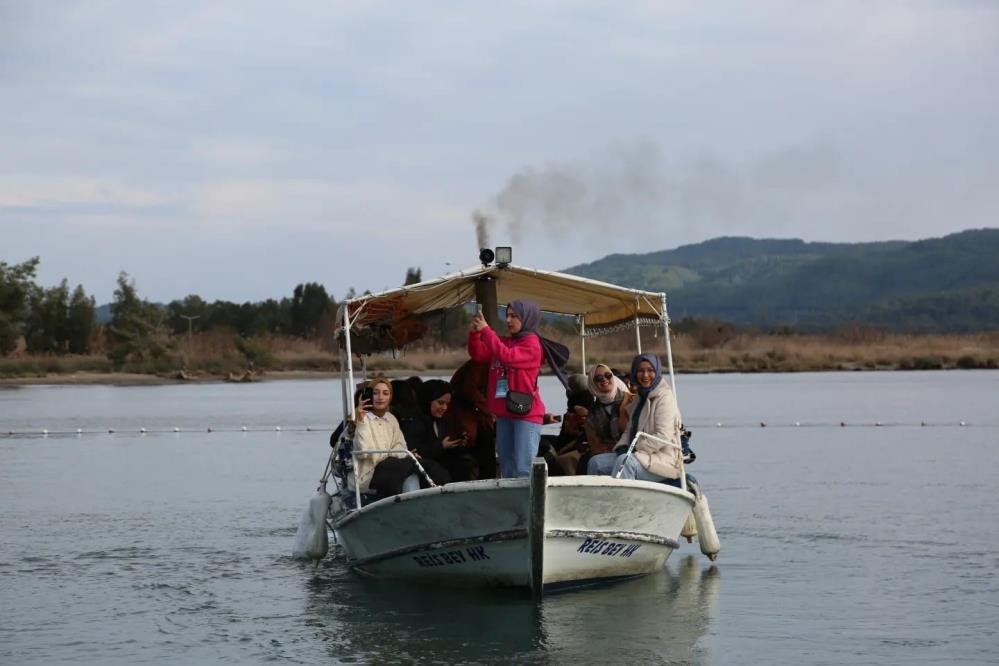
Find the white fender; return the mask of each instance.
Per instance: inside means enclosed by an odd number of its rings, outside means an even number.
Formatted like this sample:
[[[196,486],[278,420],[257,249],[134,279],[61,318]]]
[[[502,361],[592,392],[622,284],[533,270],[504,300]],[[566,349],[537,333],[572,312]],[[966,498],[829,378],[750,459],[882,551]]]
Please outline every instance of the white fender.
[[[716,559],[720,551],[720,542],[714,525],[706,495],[701,491],[697,497],[693,511],[701,552],[712,561]]]
[[[295,559],[312,560],[319,561],[327,555],[329,546],[326,518],[332,498],[323,488],[311,499],[297,530],[292,555]]]
[[[693,512],[692,510],[688,515],[681,531],[681,537],[685,538],[688,544],[692,542],[693,538],[697,535],[697,527]]]

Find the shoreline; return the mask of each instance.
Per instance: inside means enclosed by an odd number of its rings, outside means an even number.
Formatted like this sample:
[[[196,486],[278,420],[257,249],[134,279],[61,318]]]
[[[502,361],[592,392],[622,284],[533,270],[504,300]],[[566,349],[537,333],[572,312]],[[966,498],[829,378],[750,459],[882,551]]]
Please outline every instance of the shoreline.
[[[255,376],[248,380],[232,380],[221,376],[197,375],[182,377],[135,373],[109,373],[91,372],[53,373],[40,376],[31,376],[0,378],[0,388],[6,387],[48,385],[61,386],[151,386],[224,383],[247,384],[294,380],[328,380],[340,378],[340,371],[300,370],[273,370]],[[735,368],[719,368],[676,371],[676,375],[733,374],[745,375],[762,374],[799,374],[803,373],[904,372],[919,370],[943,371],[952,370],[995,370],[996,368],[972,368],[946,367],[942,368],[884,367],[871,368],[859,366],[848,367],[840,366],[819,369],[811,368],[801,370],[772,368],[759,370],[750,370]],[[377,372],[392,379],[416,375],[451,376],[457,369],[406,369],[396,368],[390,371]],[[549,372],[541,376],[551,376]]]

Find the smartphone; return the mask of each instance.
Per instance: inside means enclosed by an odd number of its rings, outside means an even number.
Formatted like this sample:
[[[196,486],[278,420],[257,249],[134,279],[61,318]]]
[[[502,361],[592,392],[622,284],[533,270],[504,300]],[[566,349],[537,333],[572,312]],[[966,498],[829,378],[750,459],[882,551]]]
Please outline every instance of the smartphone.
[[[366,386],[362,391],[360,399],[363,401],[367,400],[370,405],[373,400],[373,388],[370,386]]]
[[[476,314],[480,316],[483,314],[483,309],[482,305],[477,303],[476,306]]]

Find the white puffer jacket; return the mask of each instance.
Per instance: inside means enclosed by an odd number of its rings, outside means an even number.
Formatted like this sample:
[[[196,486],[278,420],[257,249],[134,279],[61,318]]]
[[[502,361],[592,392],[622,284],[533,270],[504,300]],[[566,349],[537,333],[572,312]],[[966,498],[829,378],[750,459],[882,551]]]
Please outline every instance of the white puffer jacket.
[[[637,443],[634,455],[647,471],[666,478],[677,479],[680,475],[682,456],[680,441],[681,416],[665,376],[650,394],[638,420],[638,432],[644,432],[677,445],[669,446],[643,438]],[[622,408],[628,414],[628,425],[617,444],[618,450],[627,449],[631,442],[631,416],[639,401],[637,397]]]

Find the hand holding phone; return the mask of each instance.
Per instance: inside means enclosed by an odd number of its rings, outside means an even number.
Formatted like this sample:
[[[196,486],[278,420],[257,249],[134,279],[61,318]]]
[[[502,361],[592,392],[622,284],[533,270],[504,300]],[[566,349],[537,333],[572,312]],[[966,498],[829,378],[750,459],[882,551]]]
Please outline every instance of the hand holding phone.
[[[477,332],[483,330],[488,325],[484,317],[481,304],[476,304],[476,312],[471,322],[471,330]]]

